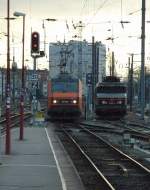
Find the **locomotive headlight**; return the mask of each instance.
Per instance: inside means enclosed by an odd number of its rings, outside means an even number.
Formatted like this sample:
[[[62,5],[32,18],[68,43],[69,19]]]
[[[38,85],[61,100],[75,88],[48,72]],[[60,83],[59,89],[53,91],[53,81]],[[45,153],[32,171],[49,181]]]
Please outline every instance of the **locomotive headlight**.
[[[53,103],[56,104],[57,102],[57,100],[53,100]]]
[[[108,101],[104,100],[100,103],[105,104],[107,104],[107,102]]]
[[[73,100],[73,103],[76,104],[77,104],[77,100]]]
[[[122,101],[120,100],[116,102],[118,103],[116,104],[122,104]]]

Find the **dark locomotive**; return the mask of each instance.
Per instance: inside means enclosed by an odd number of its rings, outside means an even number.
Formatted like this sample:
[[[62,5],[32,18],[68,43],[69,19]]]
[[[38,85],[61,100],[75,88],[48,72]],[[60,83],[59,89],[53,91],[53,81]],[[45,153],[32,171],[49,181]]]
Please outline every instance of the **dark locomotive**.
[[[126,84],[122,82],[119,81],[121,80],[117,77],[113,76],[108,76],[103,79],[103,82],[97,84],[95,91],[95,112],[97,116],[104,117],[104,116],[109,118],[115,117],[119,118],[125,116],[127,111],[127,91]]]

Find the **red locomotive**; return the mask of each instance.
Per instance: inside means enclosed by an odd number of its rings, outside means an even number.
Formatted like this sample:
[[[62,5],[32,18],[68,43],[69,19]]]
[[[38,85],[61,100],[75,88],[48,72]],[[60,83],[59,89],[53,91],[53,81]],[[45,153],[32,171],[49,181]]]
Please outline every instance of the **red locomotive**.
[[[82,85],[80,80],[76,78],[73,77],[67,73],[61,73],[55,78],[53,78],[49,81],[48,86],[48,107],[47,114],[51,120],[55,120],[66,119],[73,120],[78,119],[81,117],[83,109],[82,111],[83,104],[82,101]]]

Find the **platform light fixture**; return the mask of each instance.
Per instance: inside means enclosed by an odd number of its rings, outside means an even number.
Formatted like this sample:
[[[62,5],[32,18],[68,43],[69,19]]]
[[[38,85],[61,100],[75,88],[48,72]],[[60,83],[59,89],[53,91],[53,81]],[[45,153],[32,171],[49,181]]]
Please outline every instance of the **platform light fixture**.
[[[22,86],[20,100],[20,135],[19,139],[22,140],[23,140],[24,123],[24,89],[25,85],[24,76],[24,55],[25,39],[25,18],[26,14],[21,12],[14,12],[14,14],[13,15],[17,17],[20,17],[20,15],[23,19],[23,25],[22,40]]]

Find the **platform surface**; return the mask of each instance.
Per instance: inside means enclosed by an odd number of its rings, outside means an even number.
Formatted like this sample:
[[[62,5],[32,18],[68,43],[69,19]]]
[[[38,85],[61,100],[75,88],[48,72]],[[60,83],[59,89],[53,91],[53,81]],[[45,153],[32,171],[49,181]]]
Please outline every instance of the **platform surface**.
[[[26,126],[24,129],[24,136],[23,140],[19,140],[19,128],[11,130],[11,141],[10,154],[8,155],[5,154],[5,144],[6,136],[1,134],[0,143],[0,190],[62,190],[75,190],[77,189],[84,190],[82,183],[69,157],[56,136],[54,132],[53,127],[47,127]]]
[[[20,141],[19,138],[19,129],[15,129],[11,131],[11,150],[9,155],[5,155],[5,136],[1,136],[1,144],[0,164],[1,162],[0,169],[0,190],[51,190],[49,189],[58,190],[63,190],[62,183],[59,173],[54,156],[49,143],[46,132],[44,128],[26,127],[28,128],[24,128],[24,140]]]

